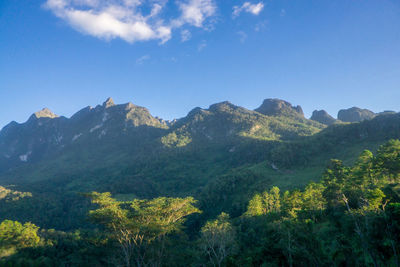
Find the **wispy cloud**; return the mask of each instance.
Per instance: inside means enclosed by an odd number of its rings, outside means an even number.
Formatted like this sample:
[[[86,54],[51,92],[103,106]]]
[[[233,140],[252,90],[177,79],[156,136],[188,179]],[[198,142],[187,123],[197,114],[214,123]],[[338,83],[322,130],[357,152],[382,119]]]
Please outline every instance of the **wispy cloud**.
[[[267,28],[268,21],[266,20],[259,22],[255,25],[254,30],[257,32],[259,32]]]
[[[191,39],[191,32],[189,30],[185,29],[181,31],[181,41],[184,42],[185,42]]]
[[[145,55],[141,57],[136,60],[136,64],[139,65],[141,65],[146,61],[150,59],[150,56],[149,55]]]
[[[206,48],[207,47],[207,43],[204,39],[203,42],[202,40],[198,46],[198,51],[200,52]]]
[[[241,43],[244,43],[245,42],[247,38],[247,34],[243,31],[238,31],[237,34],[238,34],[240,38],[239,39]]]
[[[232,15],[234,19],[235,18],[238,17],[242,12],[246,12],[255,15],[259,15],[262,10],[263,10],[264,6],[263,2],[260,2],[256,4],[253,4],[249,2],[245,2],[240,6],[234,6]]]
[[[177,18],[164,18],[162,15],[168,0],[47,0],[44,6],[66,22],[77,31],[106,40],[120,38],[130,43],[140,41],[159,40],[162,44],[170,39],[172,35],[172,31],[185,25],[189,25],[202,28],[206,20],[215,15],[216,7],[215,0],[178,0],[176,8],[180,11]]]

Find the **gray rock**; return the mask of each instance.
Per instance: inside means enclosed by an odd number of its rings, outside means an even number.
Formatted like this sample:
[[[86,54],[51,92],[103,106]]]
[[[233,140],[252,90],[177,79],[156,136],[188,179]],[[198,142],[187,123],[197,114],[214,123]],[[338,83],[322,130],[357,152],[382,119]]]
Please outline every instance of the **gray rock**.
[[[357,107],[353,107],[348,109],[343,109],[338,112],[338,119],[344,122],[359,122],[364,120],[368,120],[373,118],[377,115],[375,113],[367,109],[361,109]]]
[[[299,116],[304,117],[304,114],[302,109],[301,106],[292,106],[292,104],[286,101],[278,99],[265,99],[260,107],[254,110],[265,115],[272,116],[286,115],[287,116]]]
[[[310,119],[318,122],[322,124],[329,125],[330,125],[334,124],[337,120],[335,119],[331,116],[324,110],[314,110]]]

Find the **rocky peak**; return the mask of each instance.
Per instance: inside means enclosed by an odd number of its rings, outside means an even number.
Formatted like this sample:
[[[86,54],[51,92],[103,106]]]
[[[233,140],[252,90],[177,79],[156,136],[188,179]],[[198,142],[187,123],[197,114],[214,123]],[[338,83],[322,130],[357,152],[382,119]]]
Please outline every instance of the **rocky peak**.
[[[130,103],[125,104],[125,110],[130,110],[135,108],[135,105],[133,103],[129,102]]]
[[[302,110],[301,106],[292,106],[292,104],[286,101],[279,99],[265,99],[260,107],[254,110],[265,115],[271,116],[284,115],[291,115],[304,116],[303,110]]]
[[[210,111],[225,111],[231,109],[236,109],[237,107],[228,101],[224,101],[222,102],[210,105],[209,108]]]
[[[113,107],[111,106],[115,106],[115,104],[112,98],[110,96],[103,104],[102,106],[106,108]]]
[[[335,119],[324,110],[314,110],[310,119],[318,122],[322,124],[329,125],[331,125],[335,123],[336,121],[336,119]]]
[[[29,120],[43,118],[52,118],[50,119],[56,118],[59,116],[55,114],[52,111],[47,108],[43,108],[43,109],[39,111],[32,114]]]
[[[357,107],[353,107],[348,109],[343,109],[338,112],[338,119],[344,122],[358,122],[374,118],[376,115],[375,113],[367,109],[362,109]]]

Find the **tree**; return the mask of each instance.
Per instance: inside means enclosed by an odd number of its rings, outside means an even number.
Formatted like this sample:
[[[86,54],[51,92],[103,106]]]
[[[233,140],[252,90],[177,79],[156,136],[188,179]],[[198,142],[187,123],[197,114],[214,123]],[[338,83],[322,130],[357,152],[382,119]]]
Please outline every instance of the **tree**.
[[[371,151],[365,149],[358,158],[357,161],[352,169],[351,174],[352,172],[351,178],[349,182],[351,189],[356,190],[358,189],[363,190],[371,185],[375,185],[378,183],[375,179],[373,164],[374,162],[374,157]]]
[[[280,212],[281,206],[280,195],[280,191],[278,187],[275,186],[270,189],[270,192],[266,191],[261,194],[256,194],[249,202],[247,210],[245,214],[247,216],[258,216],[265,215],[272,212],[276,212],[274,213]]]
[[[268,192],[264,192],[263,194],[264,214],[272,212],[280,212],[281,205],[280,200],[280,191],[278,187],[275,186],[270,189],[269,194]]]
[[[202,227],[201,231],[200,246],[203,252],[207,255],[210,262],[213,266],[220,266],[226,258],[228,256],[233,252],[235,248],[236,238],[236,234],[235,230],[231,224],[230,221],[229,215],[225,213],[221,213],[216,220],[209,221]]]
[[[299,211],[301,211],[303,204],[302,194],[299,190],[295,190],[291,192],[287,191],[283,194],[282,202],[283,202],[282,208],[284,212],[285,215],[289,218],[296,219]]]
[[[350,171],[348,167],[343,166],[342,161],[333,159],[328,167],[325,171],[322,178],[322,183],[325,187],[323,194],[324,197],[327,201],[327,205],[331,208],[335,208],[342,205],[342,196],[343,190],[345,183],[348,179]]]
[[[264,214],[263,209],[264,211],[262,198],[260,194],[255,194],[254,196],[249,202],[246,213],[244,214],[247,216],[259,216]]]
[[[90,211],[89,215],[92,221],[104,225],[114,239],[119,243],[123,256],[126,267],[130,267],[133,257],[136,266],[144,266],[148,264],[155,266],[160,266],[163,258],[165,239],[166,235],[171,233],[180,231],[187,215],[200,212],[197,208],[192,205],[197,202],[191,197],[183,198],[169,198],[163,197],[150,200],[136,200],[123,202],[112,199],[110,193],[101,193],[93,192],[87,195],[92,199],[92,203],[100,205],[98,209]]]
[[[22,224],[18,221],[4,220],[0,225],[0,250],[15,248],[19,249],[21,248],[32,247],[38,245],[40,241],[40,238],[37,233],[40,228],[29,222]]]
[[[400,178],[400,140],[391,140],[379,147],[375,161],[375,165],[378,173],[383,177],[384,177],[391,182],[399,182]]]
[[[326,208],[326,201],[324,197],[323,196],[323,192],[325,188],[322,184],[318,183],[310,183],[305,189],[303,193],[302,194],[302,199],[303,201],[302,206],[302,210],[308,214],[315,222],[316,218],[316,215],[321,215],[323,210]]]

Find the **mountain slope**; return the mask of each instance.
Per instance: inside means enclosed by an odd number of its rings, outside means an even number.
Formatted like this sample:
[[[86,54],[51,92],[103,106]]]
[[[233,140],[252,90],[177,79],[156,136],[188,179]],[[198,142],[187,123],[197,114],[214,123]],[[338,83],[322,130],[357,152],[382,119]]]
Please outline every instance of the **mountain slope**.
[[[318,179],[330,158],[340,158],[350,163],[364,148],[374,149],[388,138],[400,138],[400,114],[387,114],[357,123],[340,124],[327,127],[322,124],[305,118],[299,110],[287,102],[278,100],[264,101],[262,110],[254,111],[225,102],[214,104],[207,109],[195,108],[187,116],[172,123],[167,123],[150,115],[147,109],[130,104],[116,105],[110,99],[95,108],[84,108],[70,118],[57,117],[46,111],[43,116],[23,124],[11,123],[0,132],[1,151],[13,152],[9,157],[1,157],[0,186],[15,185],[15,190],[22,192],[31,192],[33,196],[11,204],[3,205],[0,209],[0,214],[17,219],[21,217],[49,228],[71,229],[80,225],[87,209],[86,202],[76,193],[92,191],[109,191],[122,198],[150,198],[158,196],[193,196],[200,200],[202,207],[207,207],[204,216],[210,216],[225,209],[230,209],[231,215],[240,214],[244,209],[249,197],[256,192],[278,184],[282,189],[302,186],[311,180]],[[268,115],[258,112],[267,110],[271,102],[274,111]],[[70,220],[52,220],[51,217],[72,216]],[[33,152],[23,160],[20,158],[29,148]],[[41,216],[45,211],[48,216]]]
[[[158,136],[168,127],[165,123],[151,116],[146,108],[136,106],[131,103],[120,105],[115,105],[111,98],[102,104],[94,108],[88,107],[81,110],[68,119],[64,117],[59,117],[53,114],[49,110],[45,109],[32,115],[27,122],[20,124],[13,122],[4,127],[0,133],[0,172],[10,168],[23,165],[27,163],[33,163],[52,158],[58,155],[65,154],[69,149],[78,148],[82,150],[89,149],[91,146],[96,149],[100,149],[105,144],[115,144],[119,143],[111,140],[125,140],[125,143],[140,144],[149,139]]]

